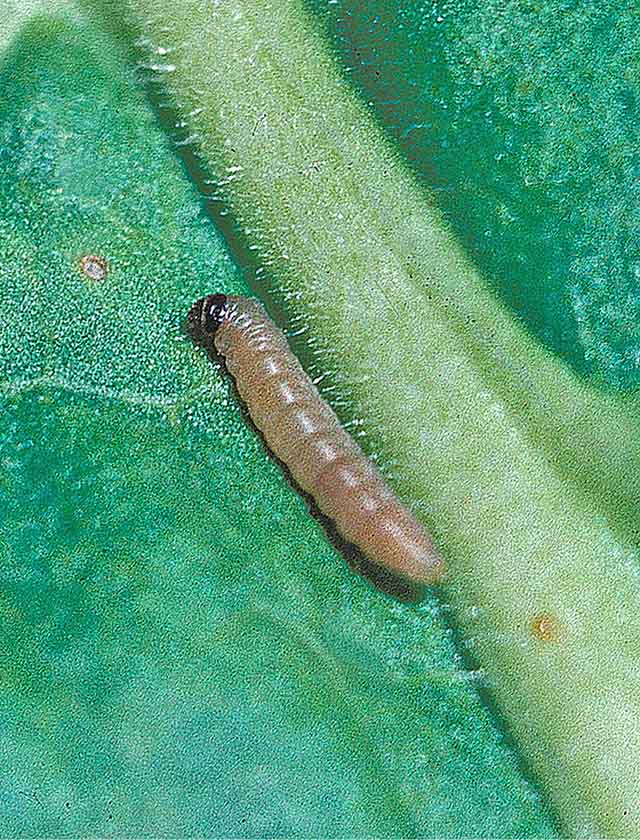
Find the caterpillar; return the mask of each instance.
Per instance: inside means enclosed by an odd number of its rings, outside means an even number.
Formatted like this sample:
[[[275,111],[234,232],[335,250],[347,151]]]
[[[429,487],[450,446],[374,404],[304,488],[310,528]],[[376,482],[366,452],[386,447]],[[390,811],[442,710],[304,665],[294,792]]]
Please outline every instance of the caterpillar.
[[[293,354],[283,333],[273,322],[257,299],[213,293],[194,302],[188,316],[188,327],[193,340],[213,354],[222,357],[253,422],[263,436],[269,449],[286,465],[297,484],[313,498],[321,512],[331,519],[344,539],[353,544],[374,563],[413,583],[430,584],[437,582],[443,575],[444,563],[423,527],[387,484],[377,468],[343,427]]]

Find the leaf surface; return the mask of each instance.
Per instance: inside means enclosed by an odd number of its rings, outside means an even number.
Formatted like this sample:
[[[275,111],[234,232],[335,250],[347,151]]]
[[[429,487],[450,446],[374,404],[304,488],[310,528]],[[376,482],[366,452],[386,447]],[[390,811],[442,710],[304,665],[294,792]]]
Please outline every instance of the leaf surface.
[[[228,382],[183,336],[180,325],[192,299],[209,290],[249,291],[115,44],[94,25],[62,13],[32,20],[4,54],[1,70],[0,143],[0,378],[2,399],[0,507],[3,760],[0,772],[5,803],[0,824],[5,835],[446,836],[553,836],[553,823],[473,686],[475,679],[455,650],[446,615],[432,597],[419,604],[398,603],[351,573],[245,422]],[[101,256],[109,270],[101,281],[82,274],[82,256]]]

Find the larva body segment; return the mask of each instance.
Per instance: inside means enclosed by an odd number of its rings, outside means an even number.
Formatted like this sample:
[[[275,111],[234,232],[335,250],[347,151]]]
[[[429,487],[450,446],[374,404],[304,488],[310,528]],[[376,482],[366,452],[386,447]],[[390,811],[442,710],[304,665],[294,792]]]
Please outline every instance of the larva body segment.
[[[341,425],[336,415],[324,400],[290,349],[284,334],[276,327],[258,301],[240,296],[209,295],[193,304],[189,319],[194,340],[222,356],[253,421],[260,430],[273,453],[287,465],[295,481],[314,498],[320,510],[334,521],[337,528],[346,539],[359,547],[373,562],[417,583],[428,584],[438,581],[444,572],[443,562],[422,526],[388,486],[375,466]]]

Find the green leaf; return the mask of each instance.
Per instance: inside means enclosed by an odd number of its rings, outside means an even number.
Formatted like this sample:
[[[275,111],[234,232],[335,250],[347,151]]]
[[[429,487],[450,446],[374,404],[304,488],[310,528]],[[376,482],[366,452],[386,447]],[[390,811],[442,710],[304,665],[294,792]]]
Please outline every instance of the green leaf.
[[[3,422],[0,433],[0,553],[3,581],[0,603],[3,751],[1,828],[6,836],[150,835],[285,836],[553,836],[553,823],[473,686],[478,676],[457,655],[445,613],[433,597],[418,604],[396,602],[351,573],[245,422],[229,383],[181,333],[181,323],[193,298],[212,289],[247,293],[247,288],[116,46],[94,25],[63,14],[32,20],[5,53],[0,71],[0,318],[0,383]],[[82,256],[105,259],[109,271],[102,280],[82,273]]]
[[[232,212],[241,238],[256,254],[258,289],[265,295],[268,288],[313,338],[317,369],[331,372],[344,413],[362,424],[370,452],[382,452],[393,482],[432,528],[449,559],[451,572],[446,598],[511,732],[551,797],[569,832],[634,836],[638,833],[640,790],[635,762],[640,704],[637,681],[639,584],[637,571],[638,423],[628,404],[577,379],[558,359],[545,352],[496,300],[443,219],[432,198],[415,179],[346,81],[300,0],[240,0],[228,5],[188,0],[173,8],[160,1],[128,1],[127,5],[158,83],[177,105],[218,195]]]
[[[436,0],[431,5],[403,0],[371,0],[367,3],[307,1],[322,18],[346,69],[419,176],[436,191],[438,203],[487,280],[545,344],[568,360],[579,371],[622,388],[638,386],[640,334],[636,308],[640,257],[637,233],[640,190],[636,156],[640,139],[637,115],[640,74],[640,9],[636,3],[619,4],[613,0],[514,0]]]

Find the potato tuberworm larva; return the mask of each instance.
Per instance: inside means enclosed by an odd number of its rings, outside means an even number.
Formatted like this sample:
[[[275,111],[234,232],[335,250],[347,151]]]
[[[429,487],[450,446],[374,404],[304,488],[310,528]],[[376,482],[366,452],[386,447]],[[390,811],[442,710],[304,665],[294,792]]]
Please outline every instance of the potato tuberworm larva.
[[[376,467],[344,429],[292,352],[284,335],[271,320],[259,301],[241,296],[209,295],[197,301],[189,312],[190,332],[197,343],[222,356],[252,419],[272,451],[288,468],[298,485],[313,497],[320,510],[333,521],[344,538],[355,545],[373,562],[411,581],[423,584],[435,583],[443,575],[444,565],[426,531],[386,483]]]

